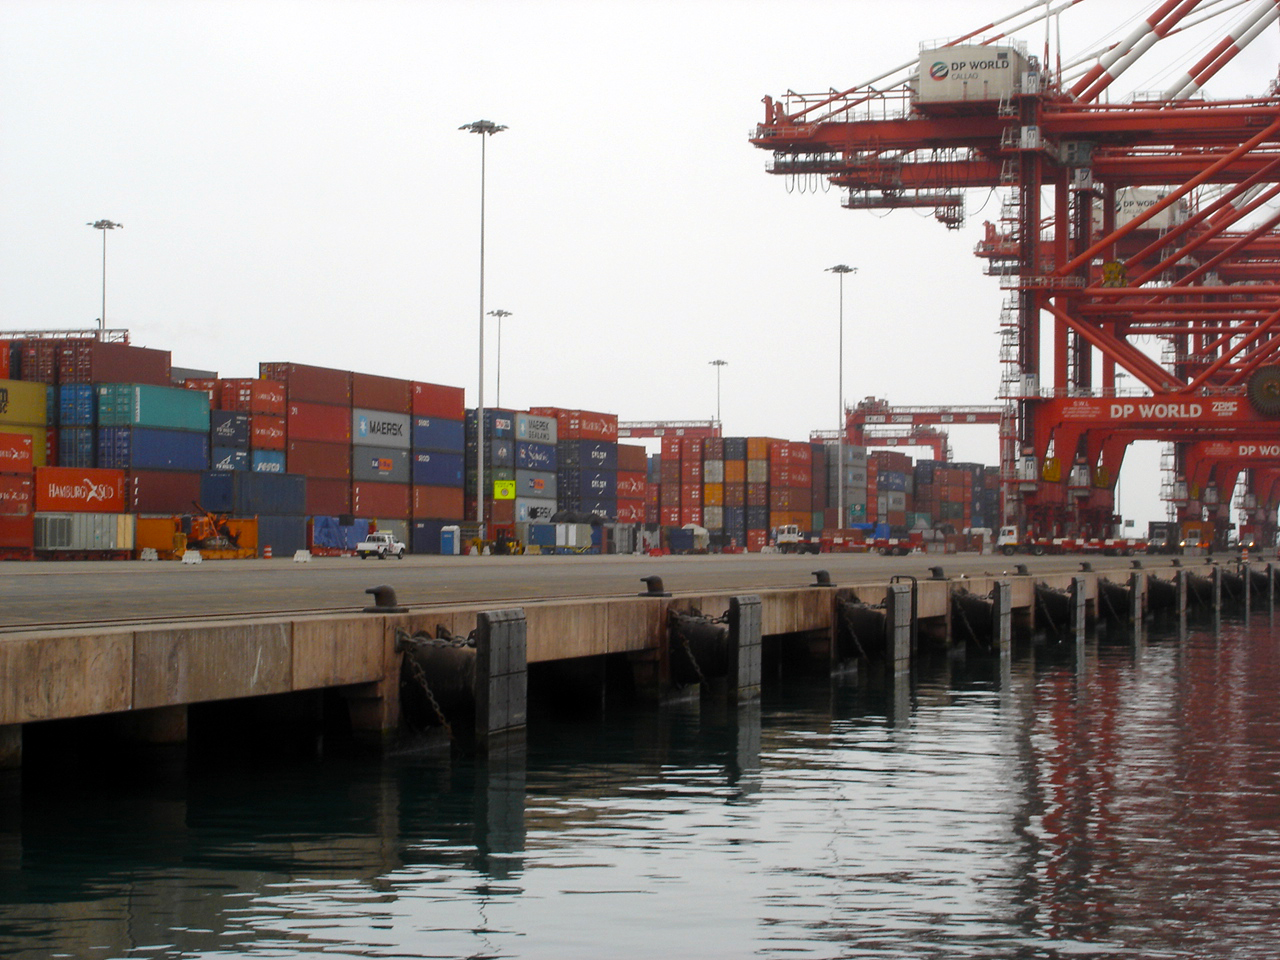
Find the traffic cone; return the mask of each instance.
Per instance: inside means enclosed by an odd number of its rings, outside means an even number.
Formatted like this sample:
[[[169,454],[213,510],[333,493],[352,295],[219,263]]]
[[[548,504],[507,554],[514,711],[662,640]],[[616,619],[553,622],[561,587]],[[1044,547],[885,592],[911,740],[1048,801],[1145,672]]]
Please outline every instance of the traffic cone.
[[[272,548],[269,544],[263,547],[263,558],[267,559],[271,559],[273,556],[272,552]]]

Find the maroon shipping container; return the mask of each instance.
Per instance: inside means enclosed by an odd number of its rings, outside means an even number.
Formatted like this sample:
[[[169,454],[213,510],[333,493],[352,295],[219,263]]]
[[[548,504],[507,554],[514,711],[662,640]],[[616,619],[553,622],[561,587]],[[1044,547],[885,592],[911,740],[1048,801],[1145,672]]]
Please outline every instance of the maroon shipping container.
[[[618,438],[618,417],[612,414],[548,407],[533,407],[529,412],[536,416],[555,417],[557,421],[557,432],[558,440],[577,439],[591,439],[616,442]]]
[[[306,484],[306,513],[310,516],[338,516],[351,514],[351,485],[345,480],[308,478]]]
[[[659,522],[665,526],[680,526],[680,507],[673,507],[663,506],[659,508]]]
[[[661,460],[664,464],[670,462],[678,463],[681,458],[681,445],[679,437],[665,436],[661,440],[660,454]]]
[[[764,483],[748,483],[746,486],[746,506],[769,507],[769,491],[768,484]]]
[[[725,483],[723,498],[725,507],[744,507],[746,504],[746,484],[741,482]]]
[[[203,392],[210,398],[210,409],[220,409],[221,393],[221,381],[217,379],[185,379],[182,384],[185,389]]]
[[[316,441],[328,443],[344,443],[349,445],[351,438],[351,412],[347,407],[305,402],[291,402],[287,406],[286,434],[289,441]]]
[[[4,340],[0,340],[0,379],[13,379],[12,375],[11,356],[11,347],[12,341]]]
[[[285,450],[286,434],[286,422],[284,417],[261,414],[250,414],[250,447],[254,449],[273,450]]]
[[[404,380],[360,373],[353,373],[351,384],[352,407],[358,408],[407,414],[411,413],[411,382]]]
[[[34,514],[23,517],[0,516],[0,549],[32,550],[34,545]]]
[[[310,478],[331,479],[349,482],[351,474],[350,468],[351,456],[349,444],[289,440],[286,447],[286,469],[288,473],[301,474]],[[322,515],[325,511],[316,511]]]
[[[133,346],[122,343],[107,343],[84,339],[60,341],[56,349],[59,383],[126,383],[171,386],[171,352]]]
[[[703,491],[701,483],[686,483],[681,485],[680,490],[680,502],[682,507],[692,506],[696,506],[700,507],[703,501]]]
[[[363,518],[408,519],[410,515],[410,486],[403,484],[365,481],[352,483],[352,513]]]
[[[681,482],[688,484],[701,482],[703,477],[703,465],[701,460],[695,460],[685,459],[681,461]]]
[[[770,492],[770,509],[777,511],[810,511],[812,506],[811,494],[809,489],[797,489],[773,487]]]
[[[193,503],[198,502],[200,497],[201,472],[171,471],[134,471],[128,474],[125,488],[126,512],[145,514],[188,514],[194,511]]]
[[[465,404],[463,388],[419,382],[411,382],[411,415],[458,421],[465,420]]]
[[[219,409],[284,417],[286,409],[286,388],[283,382],[259,379],[224,379],[219,381],[220,387],[220,396]]]
[[[351,372],[293,363],[265,362],[259,364],[259,379],[285,383],[287,400],[343,406],[351,406]]]
[[[663,483],[660,488],[659,503],[664,508],[674,507],[678,508],[680,501],[680,485],[677,483]]]
[[[706,460],[724,460],[724,438],[720,437],[713,438],[707,438],[703,440],[703,455]]]
[[[31,474],[23,475],[0,475],[0,516],[13,517],[27,516],[33,512],[34,496],[34,482]]]
[[[681,457],[682,461],[690,461],[688,460],[701,461],[703,458],[703,439],[699,438],[690,438],[686,437],[681,440]]]
[[[464,520],[464,491],[459,487],[447,487],[420,485],[412,486],[411,512],[413,519]]]
[[[623,444],[618,444],[617,449],[618,464],[617,468],[620,472],[643,473],[647,471],[647,452],[643,446]]]
[[[14,341],[21,344],[21,379],[25,381],[56,384],[57,372],[56,343],[51,340],[38,340]]]
[[[660,462],[659,473],[659,479],[664,484],[672,483],[677,485],[681,480],[681,462],[678,460],[669,460],[664,457]]]
[[[796,463],[786,464],[771,461],[769,475],[769,482],[775,486],[797,488],[811,488],[813,477],[810,466]]]
[[[679,512],[680,522],[681,526],[691,524],[702,525],[703,512],[701,506],[682,506]]]
[[[649,503],[645,505],[644,523],[655,525],[659,524],[661,515],[661,509],[656,503]]]

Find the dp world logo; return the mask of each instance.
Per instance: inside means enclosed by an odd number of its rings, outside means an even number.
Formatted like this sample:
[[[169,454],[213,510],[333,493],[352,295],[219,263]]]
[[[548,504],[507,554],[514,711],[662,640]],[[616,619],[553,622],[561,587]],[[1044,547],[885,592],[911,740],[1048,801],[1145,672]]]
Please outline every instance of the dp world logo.
[[[949,74],[949,67],[947,63],[942,61],[937,61],[931,67],[929,73],[932,80],[944,80]]]

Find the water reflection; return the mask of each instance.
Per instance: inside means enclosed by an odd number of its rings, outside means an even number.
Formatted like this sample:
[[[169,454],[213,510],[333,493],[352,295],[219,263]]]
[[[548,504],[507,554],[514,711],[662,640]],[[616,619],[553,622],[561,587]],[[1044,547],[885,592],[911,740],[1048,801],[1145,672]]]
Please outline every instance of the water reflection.
[[[1108,629],[1081,647],[1043,636],[1002,656],[937,657],[910,674],[793,679],[768,688],[763,703],[736,708],[713,699],[571,723],[535,722],[526,741],[487,758],[425,756],[380,764],[338,760],[251,768],[148,768],[148,777],[0,779],[0,956],[88,956],[587,957],[610,956],[1003,957],[1270,957],[1280,926],[1280,731],[1274,708],[1280,661],[1270,613],[1243,622],[1196,623],[1167,635]]]

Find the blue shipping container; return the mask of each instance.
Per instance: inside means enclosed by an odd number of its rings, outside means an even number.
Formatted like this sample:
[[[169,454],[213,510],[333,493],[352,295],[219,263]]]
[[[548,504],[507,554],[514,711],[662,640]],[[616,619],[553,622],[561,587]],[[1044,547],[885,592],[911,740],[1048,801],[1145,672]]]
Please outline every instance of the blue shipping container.
[[[217,513],[226,513],[241,517],[258,516],[301,516],[306,512],[306,478],[296,474],[268,474],[262,473],[210,471],[201,475],[201,505],[207,510]]]
[[[517,441],[515,447],[515,467],[520,470],[556,471],[558,462],[557,447],[553,445],[521,441]]]
[[[249,450],[229,447],[214,447],[211,451],[211,469],[218,471],[247,471],[249,467]]]
[[[251,428],[249,414],[231,411],[215,410],[210,413],[210,434],[212,443],[217,447],[225,447],[246,448],[250,447]]]
[[[488,439],[514,439],[514,429],[515,411],[500,409],[485,409],[485,432]],[[467,435],[469,439],[474,439],[476,435],[476,410],[473,408],[466,411],[466,423]]]
[[[306,518],[302,516],[258,516],[258,552],[260,557],[264,555],[265,547],[271,547],[274,557],[279,558],[292,557],[294,553],[307,548],[306,526]],[[255,476],[251,473],[244,476]]]
[[[98,463],[100,467],[123,469],[147,469],[185,471],[207,470],[209,466],[209,449],[207,433],[178,430],[167,430],[139,427],[114,426],[98,428]]]
[[[558,482],[561,496],[578,496],[585,499],[617,499],[617,484],[616,473],[589,469],[563,469],[558,472]]]
[[[465,448],[465,435],[463,422],[436,418],[414,416],[412,420],[412,448],[419,449],[461,453]]]
[[[317,516],[312,519],[312,547],[338,550],[353,551],[359,543],[366,539],[371,524],[371,520],[351,518],[353,523],[345,526],[340,522],[343,518],[331,516]]]
[[[429,451],[414,451],[412,467],[412,482],[419,485],[458,487],[463,483],[464,463],[463,454]]]
[[[437,555],[441,553],[441,534],[444,527],[456,525],[453,521],[433,520],[421,520],[413,522],[409,546],[411,553]]]
[[[64,384],[58,388],[58,422],[65,427],[90,427],[95,424],[97,404],[96,393],[92,384]]]
[[[86,427],[68,427],[60,430],[58,434],[58,465],[66,467],[96,467],[96,430]]]
[[[286,457],[284,451],[268,450],[255,450],[251,450],[250,462],[252,472],[272,473],[283,474],[286,470]]]
[[[566,440],[557,444],[561,464],[565,467],[596,470],[617,471],[617,443],[594,440]]]

